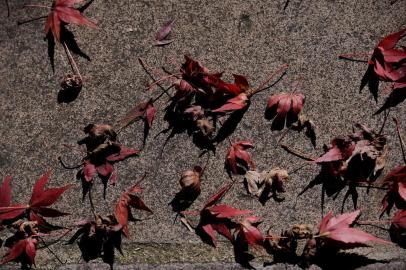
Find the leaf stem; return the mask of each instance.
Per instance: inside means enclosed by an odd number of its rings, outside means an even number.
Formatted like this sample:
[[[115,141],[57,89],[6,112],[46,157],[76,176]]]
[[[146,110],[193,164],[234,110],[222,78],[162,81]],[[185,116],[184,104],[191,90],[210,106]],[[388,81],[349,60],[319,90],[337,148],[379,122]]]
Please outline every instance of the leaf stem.
[[[404,162],[405,164],[406,162],[406,157],[405,148],[406,148],[400,132],[400,126],[397,118],[395,117],[394,116],[393,121],[394,121],[396,126],[396,130],[401,147],[402,154]]]
[[[354,187],[365,188],[371,188],[381,190],[386,190],[384,191],[388,190],[388,188],[376,186],[371,185],[365,186],[361,185],[357,185]]]
[[[97,215],[95,211],[95,208],[94,203],[92,197],[92,187],[90,187],[89,190],[88,194],[90,205],[91,211],[95,218],[96,219],[97,219]]]
[[[369,56],[367,57],[371,56],[372,52],[357,52],[357,53],[341,54],[337,56],[341,59],[344,59],[355,60],[351,58],[354,57],[362,57]]]
[[[302,153],[297,150],[293,149],[288,146],[284,144],[280,144],[280,148],[281,147],[286,151],[289,153],[294,155],[305,160],[310,161],[314,161],[317,159]]]
[[[24,5],[24,7],[28,7],[41,8],[52,9],[48,6],[36,4],[30,4],[28,5]]]
[[[82,76],[81,75],[78,67],[73,57],[70,52],[70,51],[65,42],[63,42],[63,45],[66,53],[72,70],[74,74],[78,75],[80,79],[81,80],[82,80]]]
[[[140,64],[143,68],[145,72],[149,75],[151,79],[155,82],[157,81],[152,74],[148,69],[149,67],[142,58],[138,58],[138,60]],[[172,97],[162,85],[158,83],[157,85],[161,88],[161,90],[165,92],[165,94],[167,94],[171,99]]]
[[[61,165],[66,169],[75,169],[79,168],[84,164],[82,163],[77,165],[71,166],[66,165],[62,160],[62,157],[60,156],[59,155],[58,159]]]
[[[387,121],[387,119],[390,113],[390,108],[388,108],[388,109],[384,111],[384,119],[381,127],[378,133],[380,135],[381,135],[383,131]]]
[[[281,78],[286,72],[287,67],[288,69],[288,64],[283,64],[275,71],[264,81],[256,88],[248,90],[246,94],[247,94],[248,97],[250,97],[256,94],[269,88],[269,86],[266,86],[269,82],[275,78],[275,76],[282,72]]]
[[[45,242],[42,237],[38,236],[38,237],[43,244],[45,245],[44,247],[57,259],[59,263],[64,264],[66,264],[66,262],[61,261],[61,260],[57,255],[57,254],[53,252],[53,250],[49,248],[49,247]]]
[[[20,25],[35,21],[43,19],[48,17],[47,14],[46,16],[42,16],[34,18],[29,19],[22,21],[17,21],[17,25]]]
[[[385,220],[369,220],[361,221],[357,221],[354,223],[361,225],[365,225],[382,224],[387,224],[391,222],[391,220],[389,219]]]

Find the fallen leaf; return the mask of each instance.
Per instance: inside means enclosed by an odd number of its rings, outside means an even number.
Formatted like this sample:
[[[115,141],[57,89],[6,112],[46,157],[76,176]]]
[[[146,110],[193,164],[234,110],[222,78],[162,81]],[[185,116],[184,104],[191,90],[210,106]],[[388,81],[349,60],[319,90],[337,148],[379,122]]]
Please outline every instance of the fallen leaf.
[[[325,216],[323,218],[320,224],[319,231],[319,236],[330,244],[336,246],[341,247],[352,246],[350,247],[358,246],[362,246],[366,243],[371,241],[383,243],[387,244],[388,241],[378,238],[361,230],[350,227],[350,226],[360,214],[360,209],[350,213],[346,213],[333,217],[332,212],[330,212]]]
[[[170,40],[167,40],[167,38],[171,31],[174,23],[175,23],[175,20],[169,20],[160,28],[156,35],[157,44],[162,45],[168,44],[173,41]]]
[[[246,150],[255,146],[249,141],[239,141],[232,144],[227,154],[225,165],[227,170],[230,175],[230,173],[237,174],[243,174],[249,169],[255,169],[255,166],[251,159],[251,156]]]
[[[51,10],[47,18],[45,26],[45,32],[47,35],[49,31],[51,31],[56,40],[60,41],[61,23],[71,23],[83,25],[86,25],[90,27],[96,27],[95,23],[89,20],[82,16],[81,12],[73,7],[74,4],[82,2],[82,0],[55,0],[52,5]]]
[[[271,130],[282,130],[286,124],[287,127],[289,127],[298,120],[298,115],[302,110],[305,100],[304,94],[288,93],[283,93],[271,96],[268,101],[265,117],[270,120],[273,119]]]

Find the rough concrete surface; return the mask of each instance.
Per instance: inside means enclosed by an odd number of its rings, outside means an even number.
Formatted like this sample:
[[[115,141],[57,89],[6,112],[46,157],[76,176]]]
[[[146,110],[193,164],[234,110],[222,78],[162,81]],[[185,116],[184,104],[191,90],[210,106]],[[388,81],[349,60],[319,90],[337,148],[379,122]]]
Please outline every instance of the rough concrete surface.
[[[56,159],[61,155],[71,164],[80,161],[81,156],[66,149],[62,144],[73,144],[84,135],[82,129],[89,123],[113,124],[138,102],[150,96],[144,87],[151,80],[138,63],[140,56],[152,67],[164,66],[176,71],[175,63],[183,62],[183,55],[187,54],[200,61],[211,70],[224,71],[227,78],[233,73],[246,75],[252,85],[257,85],[282,64],[289,63],[288,75],[274,87],[255,96],[249,109],[230,140],[250,139],[256,145],[251,154],[260,170],[279,166],[291,171],[301,166],[303,161],[277,147],[278,132],[270,132],[271,123],[263,118],[263,113],[269,94],[291,90],[293,81],[301,76],[303,83],[298,90],[306,95],[305,113],[314,119],[318,127],[316,150],[302,134],[289,133],[284,142],[314,156],[324,153],[321,146],[335,136],[351,132],[353,122],[360,122],[379,130],[384,115],[372,116],[378,107],[367,90],[359,93],[358,88],[367,64],[338,60],[337,54],[370,51],[380,38],[406,26],[406,1],[400,0],[391,6],[390,0],[337,1],[331,0],[292,0],[284,11],[285,0],[205,0],[164,0],[96,0],[86,11],[86,16],[98,22],[96,29],[70,25],[80,46],[91,58],[91,62],[75,57],[85,78],[85,86],[77,99],[69,104],[58,104],[57,99],[60,80],[70,69],[62,47],[57,45],[55,56],[55,74],[51,69],[47,55],[47,43],[43,41],[44,20],[18,26],[15,21],[46,14],[46,10],[22,8],[26,4],[51,1],[10,1],[11,16],[7,17],[4,1],[0,3],[0,176],[13,175],[13,201],[20,202],[28,201],[32,184],[49,169],[53,170],[51,187],[75,182],[75,187],[64,194],[55,207],[73,214],[51,222],[58,224],[71,224],[81,218],[91,217],[88,201],[81,202],[81,190],[73,171],[63,169]],[[182,171],[205,163],[205,157],[199,158],[200,151],[186,134],[177,135],[169,142],[160,159],[159,153],[167,135],[157,135],[166,125],[162,118],[166,100],[162,99],[156,104],[159,110],[146,146],[140,156],[117,164],[119,181],[116,186],[108,188],[106,201],[102,197],[102,184],[98,185],[95,197],[98,212],[105,213],[111,210],[120,193],[140,178],[146,172],[150,173],[142,185],[145,189],[141,197],[154,211],[153,215],[130,227],[131,238],[123,242],[124,256],[117,255],[117,269],[150,269],[157,265],[167,269],[236,269],[231,246],[222,242],[216,250],[202,243],[199,237],[174,220],[175,216],[168,204],[179,189],[177,182]],[[256,199],[246,196],[242,185],[236,185],[223,201],[242,209],[250,209],[265,220],[259,227],[265,232],[271,225],[276,233],[296,223],[309,223],[316,227],[321,219],[321,187],[317,186],[297,198],[297,195],[320,171],[317,165],[305,167],[292,175],[286,187],[285,201],[279,203],[271,200],[263,207]],[[38,251],[36,269],[107,269],[102,264],[73,266],[82,262],[77,248],[66,246],[62,243],[51,248],[68,267],[63,266],[46,250]],[[196,209],[228,179],[223,164],[228,145],[226,141],[217,147],[216,155],[210,159],[202,186],[202,193],[191,208]],[[406,251],[394,245],[379,246],[356,250],[370,259],[387,262],[395,261],[393,268],[385,264],[375,264],[364,269],[403,269]],[[362,220],[377,219],[383,191],[360,189],[359,206],[363,211]],[[389,121],[384,131],[389,141],[389,153],[384,173],[402,162],[393,122]],[[172,34],[175,41],[166,47],[152,47],[156,30],[169,18],[177,19]],[[136,123],[119,134],[120,141],[127,146],[142,148],[142,123]],[[340,213],[344,191],[335,199],[326,197],[325,210]],[[406,125],[404,104],[390,111],[392,116],[397,116]],[[365,230],[387,239],[387,231],[363,225]],[[253,264],[259,265],[273,259],[264,255]],[[296,266],[283,265],[272,269],[295,269]],[[346,211],[353,210],[349,199],[344,207]]]

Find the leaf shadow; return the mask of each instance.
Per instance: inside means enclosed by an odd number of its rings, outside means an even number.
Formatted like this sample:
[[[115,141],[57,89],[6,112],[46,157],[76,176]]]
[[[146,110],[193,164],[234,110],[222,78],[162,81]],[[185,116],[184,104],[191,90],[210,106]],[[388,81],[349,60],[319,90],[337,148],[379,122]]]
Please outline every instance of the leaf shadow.
[[[215,136],[214,140],[216,143],[220,143],[229,137],[235,130],[249,108],[249,104],[243,109],[235,111],[229,115],[229,117],[224,122],[218,131],[216,136]]]
[[[90,57],[84,52],[81,50],[76,40],[74,35],[71,31],[67,29],[66,24],[67,23],[61,23],[60,38],[60,43],[62,44],[66,44],[70,51],[75,54],[89,61],[91,61]],[[55,72],[55,66],[54,62],[55,56],[55,39],[51,31],[49,31],[44,39],[48,42],[48,56],[53,72]]]
[[[181,189],[175,196],[169,204],[170,205],[171,205],[173,211],[178,213],[184,211],[190,207],[197,198],[201,192],[197,192],[189,189]]]

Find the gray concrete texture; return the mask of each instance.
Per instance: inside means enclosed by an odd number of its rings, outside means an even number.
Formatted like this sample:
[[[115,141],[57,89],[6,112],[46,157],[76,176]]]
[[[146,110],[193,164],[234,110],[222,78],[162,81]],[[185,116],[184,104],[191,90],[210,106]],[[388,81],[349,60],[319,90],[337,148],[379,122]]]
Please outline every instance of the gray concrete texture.
[[[252,154],[258,168],[262,170],[278,166],[290,171],[302,165],[303,161],[276,147],[280,132],[271,132],[271,123],[263,117],[267,99],[271,94],[291,90],[293,81],[300,76],[304,82],[297,90],[306,95],[304,110],[317,124],[317,148],[313,148],[303,134],[290,133],[283,142],[314,156],[323,153],[322,146],[336,136],[350,133],[354,122],[362,123],[379,130],[384,115],[372,116],[378,107],[367,90],[358,92],[361,77],[366,69],[366,64],[339,60],[337,56],[342,53],[370,51],[383,36],[406,26],[406,1],[400,0],[391,6],[389,0],[338,1],[328,0],[291,0],[286,10],[282,10],[286,1],[249,0],[203,1],[192,0],[184,1],[99,0],[94,2],[84,14],[97,22],[97,29],[70,25],[80,46],[91,58],[92,62],[76,57],[85,80],[85,86],[77,99],[69,104],[57,104],[57,95],[61,79],[70,69],[62,47],[56,46],[55,59],[56,72],[52,72],[47,55],[47,45],[44,41],[44,20],[18,26],[15,21],[46,14],[46,10],[22,8],[26,4],[50,1],[10,1],[11,14],[9,18],[2,2],[0,12],[0,124],[0,176],[13,175],[13,200],[17,202],[28,201],[33,183],[50,168],[53,172],[49,186],[58,186],[70,183],[76,184],[55,204],[57,208],[73,214],[50,222],[57,224],[70,224],[83,217],[91,217],[88,201],[82,202],[80,185],[75,179],[75,171],[64,170],[56,160],[61,154],[68,163],[80,162],[81,156],[64,148],[61,144],[73,144],[84,135],[82,130],[88,123],[104,123],[113,125],[137,103],[152,95],[144,89],[151,80],[138,63],[138,57],[142,57],[149,65],[158,68],[164,66],[176,71],[176,63],[182,63],[186,53],[214,71],[224,71],[227,79],[233,73],[246,75],[252,86],[258,85],[273,71],[285,62],[289,64],[288,73],[280,83],[270,89],[255,96],[249,109],[231,137],[232,141],[247,139],[255,144]],[[162,118],[166,100],[162,99],[155,104],[159,109],[146,146],[140,156],[117,164],[119,172],[117,186],[108,188],[106,201],[102,197],[102,185],[96,185],[97,212],[104,213],[111,211],[120,193],[139,179],[146,172],[150,173],[142,185],[145,189],[142,197],[155,213],[130,227],[131,238],[123,242],[124,256],[117,255],[117,269],[149,269],[155,265],[166,265],[168,269],[196,269],[209,262],[233,263],[227,267],[221,264],[216,268],[235,269],[232,248],[222,240],[216,249],[202,243],[199,237],[174,220],[175,215],[168,204],[179,189],[178,180],[182,171],[205,163],[205,157],[198,158],[200,151],[186,134],[177,135],[168,143],[161,159],[158,154],[167,135],[156,136],[166,125]],[[319,167],[315,165],[306,167],[292,175],[286,187],[285,201],[279,203],[271,200],[263,207],[255,198],[247,196],[242,184],[236,185],[225,197],[223,202],[242,209],[250,209],[265,220],[259,227],[265,232],[271,225],[276,234],[296,223],[309,223],[317,228],[321,215],[321,187],[317,186],[297,198],[297,194],[319,173]],[[228,145],[227,140],[217,147],[216,155],[210,159],[202,185],[202,193],[191,208],[198,209],[228,179],[223,164]],[[378,219],[383,191],[360,189],[359,206],[363,211],[362,220]],[[399,261],[404,259],[406,251],[394,245],[379,246],[355,250],[372,259]],[[389,152],[384,173],[402,162],[399,143],[396,137],[393,121],[389,121],[384,131],[388,138]],[[173,43],[164,47],[153,47],[156,30],[169,18],[177,19],[172,32]],[[143,125],[138,123],[120,132],[119,139],[124,145],[141,148]],[[51,247],[61,260],[69,264],[81,263],[78,249],[61,244]],[[42,249],[37,256],[37,269],[54,269],[61,264],[48,252]],[[326,198],[325,211],[340,212],[344,191],[336,199]],[[404,104],[391,111],[391,115],[399,117],[404,127],[406,123]],[[365,230],[387,239],[387,231],[363,225]],[[105,269],[99,266],[71,266],[59,269]],[[272,261],[270,256],[263,255],[255,262]],[[349,199],[344,209],[349,212],[354,208]],[[210,264],[200,269],[212,269]],[[129,264],[142,265],[124,267]],[[185,267],[175,265],[185,263]]]

